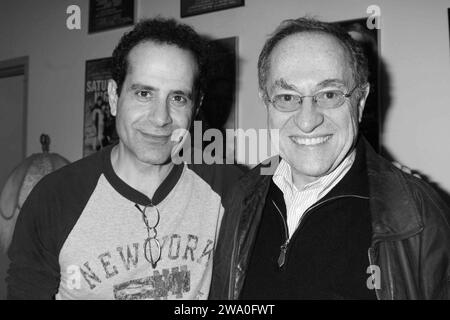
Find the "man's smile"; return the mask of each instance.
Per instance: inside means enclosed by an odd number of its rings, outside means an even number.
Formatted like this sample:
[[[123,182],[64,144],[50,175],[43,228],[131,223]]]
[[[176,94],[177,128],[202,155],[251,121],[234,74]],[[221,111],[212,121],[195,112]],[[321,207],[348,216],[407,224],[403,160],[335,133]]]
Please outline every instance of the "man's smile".
[[[156,134],[142,131],[138,130],[138,131],[143,138],[149,140],[153,141],[157,143],[164,143],[170,140],[171,134]]]
[[[332,134],[327,134],[329,135],[324,135],[311,137],[297,136],[289,136],[290,139],[296,144],[302,146],[316,146],[321,145],[327,142],[332,136]]]

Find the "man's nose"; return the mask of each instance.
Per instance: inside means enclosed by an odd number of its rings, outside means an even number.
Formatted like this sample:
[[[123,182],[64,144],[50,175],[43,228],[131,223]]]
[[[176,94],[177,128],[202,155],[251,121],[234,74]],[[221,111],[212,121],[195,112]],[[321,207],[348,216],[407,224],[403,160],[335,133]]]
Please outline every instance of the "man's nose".
[[[151,107],[152,112],[149,112],[149,116],[151,121],[158,126],[164,126],[171,123],[172,119],[170,113],[170,107],[166,99],[158,99],[158,101],[155,101],[153,105]]]
[[[324,122],[324,117],[321,111],[319,110],[310,97],[303,99],[301,106],[294,116],[294,120],[296,124],[301,130],[302,132],[307,133],[311,133]]]

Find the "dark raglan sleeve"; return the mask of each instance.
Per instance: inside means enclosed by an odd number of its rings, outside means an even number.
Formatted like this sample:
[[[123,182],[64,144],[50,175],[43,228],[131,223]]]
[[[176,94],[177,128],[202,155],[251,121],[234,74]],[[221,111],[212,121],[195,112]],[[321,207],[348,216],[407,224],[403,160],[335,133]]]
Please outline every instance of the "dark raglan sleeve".
[[[24,204],[18,217],[12,241],[8,253],[9,257],[11,261],[6,280],[7,284],[7,299],[53,299],[58,289],[60,277],[58,255],[55,237],[57,236],[57,231],[54,226],[55,221],[54,217],[58,216],[58,205],[55,195],[56,191],[51,189],[43,178],[35,187],[31,192]]]
[[[100,151],[57,170],[42,178],[31,191],[18,216],[13,237],[8,254],[11,262],[6,280],[8,299],[54,299],[59,287],[61,275],[59,260],[60,251],[73,228],[77,222],[93,192],[102,173],[106,170],[113,171],[110,161],[110,155],[113,145]]]

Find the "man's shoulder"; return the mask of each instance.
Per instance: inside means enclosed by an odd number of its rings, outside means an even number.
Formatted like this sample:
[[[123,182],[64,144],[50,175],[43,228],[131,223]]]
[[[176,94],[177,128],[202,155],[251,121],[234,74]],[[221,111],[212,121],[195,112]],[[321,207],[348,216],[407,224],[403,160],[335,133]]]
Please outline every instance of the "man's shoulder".
[[[244,174],[247,168],[233,164],[206,164],[188,164],[187,167],[193,172],[201,179],[205,182],[217,193],[223,198],[232,188],[243,174]]]
[[[245,188],[249,188],[251,189],[256,187],[265,181],[271,179],[278,165],[280,160],[280,156],[274,156],[263,161],[257,165],[247,172],[240,178],[238,183],[240,187]]]
[[[400,192],[404,192],[407,191],[414,199],[418,199],[426,201],[434,201],[440,206],[446,207],[443,200],[440,197],[434,188],[425,179],[419,178],[412,174],[404,171],[398,168],[382,156],[377,155],[378,167],[377,165],[378,170],[372,170],[372,175],[379,174],[386,182],[385,187],[392,192],[394,196]],[[368,174],[371,174],[370,170]]]
[[[77,220],[94,189],[97,183],[99,175],[96,171],[102,166],[98,164],[100,154],[96,154],[67,165],[43,177],[34,187],[24,202],[19,214],[16,226],[22,226],[23,230],[30,228],[46,228],[61,237],[57,238],[62,241],[67,235],[64,230],[71,230],[66,226],[73,226]]]
[[[232,164],[215,164],[217,163],[209,164],[202,163],[200,164],[188,164],[187,167],[207,182],[211,184],[218,181],[229,181],[230,183],[234,183],[248,170],[243,166]]]
[[[410,191],[415,202],[422,215],[422,220],[426,223],[433,221],[440,221],[444,223],[448,226],[450,225],[450,209],[448,205],[438,193],[436,189],[431,186],[429,182],[395,168],[396,170],[400,171],[398,174],[402,175],[407,186]]]
[[[186,166],[200,176],[205,177],[219,177],[230,176],[236,178],[238,178],[244,174],[246,170],[246,168],[242,166],[234,164],[216,164],[218,163],[208,164],[203,163],[199,164],[191,163]]]
[[[450,216],[449,208],[436,191],[428,182],[413,175],[400,170],[387,160],[381,156],[377,155],[373,160],[368,172],[372,199],[381,203],[383,208],[397,208],[397,210],[381,210],[391,213],[385,217],[392,222],[396,221],[402,224],[406,223],[411,224],[414,219],[420,227],[428,224],[437,222],[446,224],[448,227]]]
[[[251,169],[246,171],[233,186],[233,189],[229,196],[228,202],[234,205],[238,205],[245,199],[249,199],[253,197],[263,194],[267,188],[271,180],[277,166],[279,162],[279,155],[265,160],[260,163]]]
[[[87,185],[91,184],[97,180],[103,170],[103,150],[87,157],[80,159],[46,175],[37,183],[34,189],[39,193],[46,192],[61,192],[64,190],[72,190],[75,188],[82,188]]]

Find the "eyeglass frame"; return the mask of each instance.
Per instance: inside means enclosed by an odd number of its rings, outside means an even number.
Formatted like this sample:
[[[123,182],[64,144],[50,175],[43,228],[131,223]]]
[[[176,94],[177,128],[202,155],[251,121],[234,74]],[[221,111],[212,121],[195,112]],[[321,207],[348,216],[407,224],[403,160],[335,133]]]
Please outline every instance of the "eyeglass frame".
[[[298,107],[292,110],[283,110],[279,109],[275,101],[274,102],[274,98],[278,96],[286,95],[288,94],[281,94],[275,95],[272,99],[268,98],[267,101],[273,105],[275,109],[279,111],[284,113],[293,112],[299,110],[303,103],[303,99],[309,97],[313,98],[312,99],[313,103],[324,109],[328,110],[329,109],[334,109],[338,108],[344,104],[346,98],[347,98],[351,97],[357,88],[362,89],[362,85],[356,85],[353,89],[346,93],[339,89],[334,89],[322,90],[317,92],[313,95],[306,95],[302,96],[298,94],[291,94],[292,96],[296,96],[300,97],[300,100],[298,104]],[[343,98],[342,102],[332,107],[326,107],[320,106],[317,102],[317,98],[316,98],[318,94],[323,93],[329,92],[330,91],[336,92],[341,92]]]
[[[155,205],[151,204],[148,206],[144,206],[143,211],[138,204],[135,204],[135,207],[141,212],[143,221],[146,226],[147,230],[148,236],[145,240],[144,245],[144,255],[146,260],[152,265],[153,269],[156,268],[158,262],[161,258],[162,253],[161,246],[159,240],[155,237],[157,237],[157,232],[156,227],[158,226],[160,219],[160,214],[158,209]],[[155,209],[157,213],[157,219],[155,224],[152,228],[149,225],[148,219],[146,215],[146,209],[150,207]],[[158,252],[157,258],[153,259],[151,247],[152,239],[156,245]],[[150,258],[148,257],[147,252],[147,246],[150,245]]]

